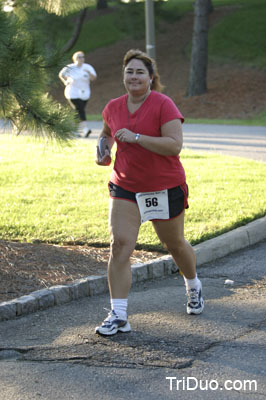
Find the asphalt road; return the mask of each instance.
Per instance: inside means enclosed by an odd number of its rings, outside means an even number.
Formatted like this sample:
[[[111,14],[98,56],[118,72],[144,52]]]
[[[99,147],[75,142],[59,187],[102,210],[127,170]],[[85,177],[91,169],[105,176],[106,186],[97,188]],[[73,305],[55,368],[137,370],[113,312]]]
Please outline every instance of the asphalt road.
[[[254,160],[266,162],[266,127],[250,126],[217,125],[193,124],[185,124],[183,125],[184,139],[184,147],[199,152],[210,152],[242,157],[249,158]],[[96,139],[102,126],[102,122],[91,122],[91,128],[93,132],[89,138]]]
[[[184,139],[184,148],[188,148],[192,150],[205,152],[205,151],[249,158],[254,160],[266,162],[266,127],[252,126],[215,125],[197,124],[185,124],[183,125]],[[91,121],[90,125],[92,132],[89,139],[96,139],[98,136],[102,127],[102,122],[98,121]],[[8,132],[10,128],[10,124],[4,122],[0,119],[0,132]]]
[[[266,127],[235,126],[223,125],[200,125],[184,124],[184,147],[197,151],[206,151],[254,159],[254,160],[266,162]]]
[[[104,308],[109,306],[108,296],[104,295],[87,298],[16,319],[0,323],[0,400],[127,400],[171,400],[175,399],[190,400],[219,400],[266,399],[266,250],[266,240],[199,268],[198,272],[204,288],[205,310],[201,316],[188,316],[185,312],[185,300],[183,278],[179,275],[160,280],[143,283],[132,289],[129,300],[129,310],[132,333],[119,334],[114,337],[106,338],[95,335],[94,328],[106,315]],[[224,284],[228,278],[233,284]]]

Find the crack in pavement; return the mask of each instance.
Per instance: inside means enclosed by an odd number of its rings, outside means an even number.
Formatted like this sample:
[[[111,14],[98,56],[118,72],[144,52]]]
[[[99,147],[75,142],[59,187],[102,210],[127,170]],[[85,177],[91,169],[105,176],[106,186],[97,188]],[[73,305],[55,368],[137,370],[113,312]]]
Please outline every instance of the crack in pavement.
[[[266,326],[266,320],[249,325],[245,331],[232,337],[229,339],[212,341],[208,338],[204,338],[196,343],[192,343],[190,335],[185,335],[177,340],[161,340],[161,339],[150,341],[149,336],[142,333],[132,331],[130,335],[119,334],[114,337],[108,338],[102,337],[92,338],[79,335],[82,342],[71,346],[66,345],[57,347],[50,346],[48,347],[40,346],[25,348],[16,347],[12,348],[0,348],[0,360],[4,360],[10,358],[25,362],[49,362],[53,363],[57,362],[64,363],[82,364],[88,366],[100,367],[131,368],[153,368],[182,369],[191,368],[196,361],[201,360],[206,357],[209,350],[219,346],[230,346],[233,348],[247,345],[234,342],[251,334],[262,327]]]

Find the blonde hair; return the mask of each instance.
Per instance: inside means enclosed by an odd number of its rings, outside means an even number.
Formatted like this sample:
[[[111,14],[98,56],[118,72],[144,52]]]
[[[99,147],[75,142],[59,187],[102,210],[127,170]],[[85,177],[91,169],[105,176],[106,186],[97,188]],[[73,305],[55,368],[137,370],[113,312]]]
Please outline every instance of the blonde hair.
[[[85,57],[85,55],[83,51],[78,51],[74,53],[72,57],[73,62],[77,62],[76,61],[79,55],[81,55]]]
[[[127,65],[132,59],[136,59],[141,60],[148,70],[151,80],[152,78],[151,89],[160,92],[163,90],[164,86],[161,84],[156,62],[149,55],[142,51],[137,49],[130,49],[125,55],[123,61],[123,66],[122,70],[123,74]]]

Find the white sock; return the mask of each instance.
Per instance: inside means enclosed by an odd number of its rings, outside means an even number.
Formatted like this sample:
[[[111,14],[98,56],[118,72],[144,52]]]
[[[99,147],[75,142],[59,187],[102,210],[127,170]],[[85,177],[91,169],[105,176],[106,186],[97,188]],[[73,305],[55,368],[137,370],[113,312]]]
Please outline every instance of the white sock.
[[[127,313],[128,299],[126,298],[124,299],[111,299],[111,309],[121,318],[126,320],[127,318]]]
[[[188,279],[184,276],[185,285],[187,289],[194,289],[198,290],[201,286],[201,283],[196,274],[196,277],[193,279]]]

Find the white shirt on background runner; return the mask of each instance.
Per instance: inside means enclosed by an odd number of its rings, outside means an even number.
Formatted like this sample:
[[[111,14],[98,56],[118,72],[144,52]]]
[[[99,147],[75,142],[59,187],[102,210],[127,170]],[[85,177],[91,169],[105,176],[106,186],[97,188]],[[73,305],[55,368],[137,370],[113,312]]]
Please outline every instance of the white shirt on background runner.
[[[90,87],[90,73],[96,77],[96,72],[94,68],[89,64],[83,63],[81,67],[79,67],[73,63],[68,65],[62,69],[61,74],[68,79],[67,85],[66,85],[64,93],[67,99],[76,99],[89,100],[91,92]]]

